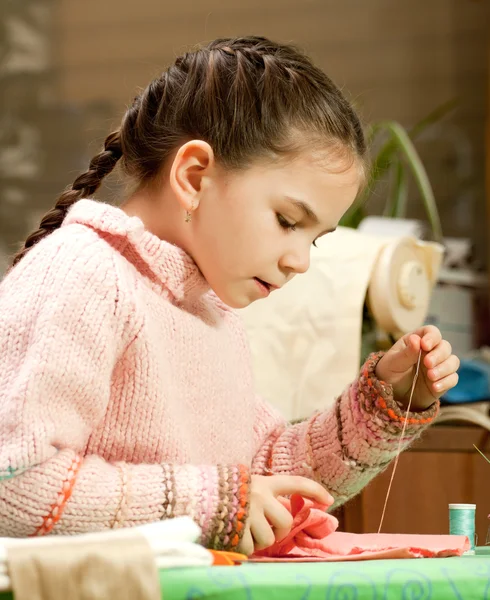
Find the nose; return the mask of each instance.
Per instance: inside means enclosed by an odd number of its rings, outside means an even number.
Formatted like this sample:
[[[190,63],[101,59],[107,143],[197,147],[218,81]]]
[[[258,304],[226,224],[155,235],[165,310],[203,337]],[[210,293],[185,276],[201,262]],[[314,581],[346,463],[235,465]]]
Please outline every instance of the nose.
[[[294,274],[298,274],[305,273],[309,269],[310,263],[310,247],[305,248],[299,248],[293,251],[290,251],[284,254],[280,262],[280,266],[283,271]]]

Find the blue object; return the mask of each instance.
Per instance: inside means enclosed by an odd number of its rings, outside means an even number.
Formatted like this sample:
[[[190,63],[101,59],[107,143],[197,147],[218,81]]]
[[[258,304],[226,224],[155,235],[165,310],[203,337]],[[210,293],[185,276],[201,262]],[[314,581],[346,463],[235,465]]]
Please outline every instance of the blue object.
[[[467,536],[470,542],[470,551],[466,552],[468,554],[474,554],[475,548],[475,520],[476,504],[449,504],[449,531],[450,535]]]
[[[490,367],[487,363],[474,360],[462,360],[458,371],[459,379],[458,384],[444,395],[441,399],[441,404],[459,404],[485,401],[490,400]]]

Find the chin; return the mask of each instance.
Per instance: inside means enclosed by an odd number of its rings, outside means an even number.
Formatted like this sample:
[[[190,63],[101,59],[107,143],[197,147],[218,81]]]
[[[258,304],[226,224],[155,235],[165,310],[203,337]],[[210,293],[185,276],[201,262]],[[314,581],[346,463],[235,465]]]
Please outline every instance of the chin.
[[[255,301],[246,295],[231,294],[224,291],[219,291],[215,289],[214,292],[219,297],[222,302],[228,306],[233,309],[241,309],[245,308]]]
[[[241,309],[245,308],[250,305],[253,301],[248,298],[243,298],[239,299],[235,298],[225,298],[220,296],[220,299],[228,306],[233,309]]]

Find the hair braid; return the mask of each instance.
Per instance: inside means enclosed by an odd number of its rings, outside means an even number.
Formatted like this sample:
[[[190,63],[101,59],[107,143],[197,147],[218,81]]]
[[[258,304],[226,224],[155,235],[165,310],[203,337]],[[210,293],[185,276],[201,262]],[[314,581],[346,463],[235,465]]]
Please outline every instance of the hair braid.
[[[61,194],[54,207],[43,216],[38,229],[30,234],[26,240],[23,247],[13,258],[12,266],[16,265],[31,248],[50,233],[60,227],[70,207],[82,198],[92,196],[102,183],[103,178],[111,172],[122,155],[119,130],[109,134],[104,143],[104,150],[92,158],[87,171],[83,173],[75,180],[70,189]]]

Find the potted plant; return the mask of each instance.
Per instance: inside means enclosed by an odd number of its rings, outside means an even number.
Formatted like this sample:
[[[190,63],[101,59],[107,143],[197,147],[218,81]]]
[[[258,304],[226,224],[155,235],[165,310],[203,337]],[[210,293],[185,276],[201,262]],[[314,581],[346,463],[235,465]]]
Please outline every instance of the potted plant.
[[[367,127],[368,146],[373,153],[367,176],[367,186],[341,220],[341,225],[356,228],[367,214],[366,205],[379,184],[388,180],[389,188],[382,216],[396,218],[406,218],[409,196],[410,183],[415,184],[421,197],[434,241],[442,242],[442,230],[440,218],[431,184],[421,159],[415,147],[414,143],[425,130],[439,121],[454,108],[456,102],[450,101],[440,106],[409,130],[405,129],[399,122],[387,120],[373,123]]]
[[[440,106],[409,130],[405,129],[399,122],[387,120],[373,123],[367,127],[368,146],[373,154],[367,174],[367,185],[340,222],[342,226],[356,228],[367,215],[366,207],[375,191],[381,183],[388,183],[388,191],[382,215],[389,218],[406,218],[409,201],[410,185],[415,185],[422,201],[433,241],[442,243],[443,239],[441,221],[430,180],[420,157],[415,147],[415,142],[426,129],[439,121],[454,108],[456,102],[450,101]],[[372,351],[380,347],[379,332],[365,302],[363,314],[362,348],[361,361]],[[394,339],[388,335],[388,342],[393,343]]]

